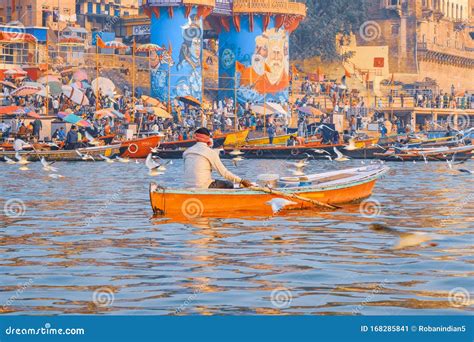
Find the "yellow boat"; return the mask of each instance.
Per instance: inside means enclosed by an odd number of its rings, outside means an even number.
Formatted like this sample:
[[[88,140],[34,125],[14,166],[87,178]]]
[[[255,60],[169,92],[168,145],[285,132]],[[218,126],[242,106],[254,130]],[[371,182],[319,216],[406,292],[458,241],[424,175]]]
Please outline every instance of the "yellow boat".
[[[247,137],[249,133],[249,130],[242,130],[244,131],[240,131],[232,133],[228,133],[224,142],[224,146],[235,146],[244,145],[246,142]]]
[[[268,136],[265,137],[252,139],[248,139],[246,143],[248,145],[265,145],[270,143],[269,140]],[[275,136],[273,139],[273,144],[281,144],[286,145],[286,143],[290,137],[291,135],[296,136],[296,134],[285,134],[287,135],[283,135]]]

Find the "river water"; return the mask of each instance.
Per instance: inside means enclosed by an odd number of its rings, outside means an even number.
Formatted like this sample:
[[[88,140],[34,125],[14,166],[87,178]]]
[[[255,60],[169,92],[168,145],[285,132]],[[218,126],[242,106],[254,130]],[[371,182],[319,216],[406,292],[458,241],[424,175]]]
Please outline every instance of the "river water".
[[[449,169],[446,163],[388,163],[392,170],[377,183],[370,203],[349,205],[335,212],[302,211],[283,216],[246,218],[205,219],[189,222],[173,222],[152,216],[148,195],[148,186],[151,179],[167,186],[179,185],[183,162],[177,159],[162,176],[150,177],[143,163],[56,163],[61,179],[51,179],[38,162],[30,165],[30,170],[20,172],[17,165],[0,164],[0,206],[0,247],[0,311],[5,314],[109,314],[198,315],[313,314],[387,315],[408,314],[474,314],[474,231],[473,176]],[[231,171],[254,180],[257,174],[273,172],[288,174],[288,166],[284,161],[245,160],[236,168],[226,161]],[[341,162],[312,161],[306,173],[361,165],[360,161]],[[414,236],[430,241],[404,248],[400,243]],[[388,229],[373,229],[373,223],[384,224]],[[470,161],[460,167],[474,169],[474,163]]]

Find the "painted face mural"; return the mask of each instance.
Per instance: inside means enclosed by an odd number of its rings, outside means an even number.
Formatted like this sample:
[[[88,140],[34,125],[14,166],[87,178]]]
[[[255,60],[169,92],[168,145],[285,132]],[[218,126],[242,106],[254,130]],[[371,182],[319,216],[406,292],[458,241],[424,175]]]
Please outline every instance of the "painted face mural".
[[[255,72],[259,75],[263,75],[265,71],[265,62],[268,56],[268,41],[267,37],[262,36],[258,36],[255,41],[256,44],[254,53],[252,56],[252,62],[251,64]]]
[[[281,29],[270,28],[255,38],[250,65],[240,72],[240,86],[237,90],[239,101],[263,102],[265,97],[266,100],[286,101],[288,96],[287,91],[289,84],[289,64],[288,37],[286,31]]]
[[[162,101],[168,101],[168,96],[172,100],[177,96],[186,96],[190,95],[200,100],[202,88],[202,68],[201,64],[202,54],[202,37],[203,33],[201,19],[197,18],[194,10],[189,17],[185,17],[184,11],[175,11],[173,21],[181,24],[169,26],[166,20],[161,19],[152,21],[152,42],[164,47],[168,47],[167,51],[158,52],[159,58],[158,63],[152,58],[153,65],[158,65],[155,72],[152,71],[152,95],[157,97]]]

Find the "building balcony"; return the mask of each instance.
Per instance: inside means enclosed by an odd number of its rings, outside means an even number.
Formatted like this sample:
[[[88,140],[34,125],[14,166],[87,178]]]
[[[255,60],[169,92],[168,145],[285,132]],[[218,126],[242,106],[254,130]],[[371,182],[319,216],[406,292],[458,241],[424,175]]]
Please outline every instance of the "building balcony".
[[[305,4],[297,2],[293,2],[285,0],[234,0],[233,5],[233,13],[255,13],[262,14],[260,13],[277,14],[291,14],[299,16],[306,16],[306,8]]]

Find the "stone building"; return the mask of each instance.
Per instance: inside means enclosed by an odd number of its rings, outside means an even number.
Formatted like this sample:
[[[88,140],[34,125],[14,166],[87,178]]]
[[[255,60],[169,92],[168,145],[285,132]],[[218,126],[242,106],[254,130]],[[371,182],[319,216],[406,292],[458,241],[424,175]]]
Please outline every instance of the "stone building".
[[[357,47],[388,47],[388,62],[378,55],[375,50],[371,56],[374,60],[373,67],[375,75],[378,69],[388,66],[388,76],[394,75],[395,79],[406,83],[413,82],[422,82],[428,78],[436,80],[440,90],[448,90],[453,84],[458,91],[474,88],[473,82],[474,74],[474,39],[470,34],[474,16],[474,0],[368,0],[368,21],[361,27],[357,35]]]

